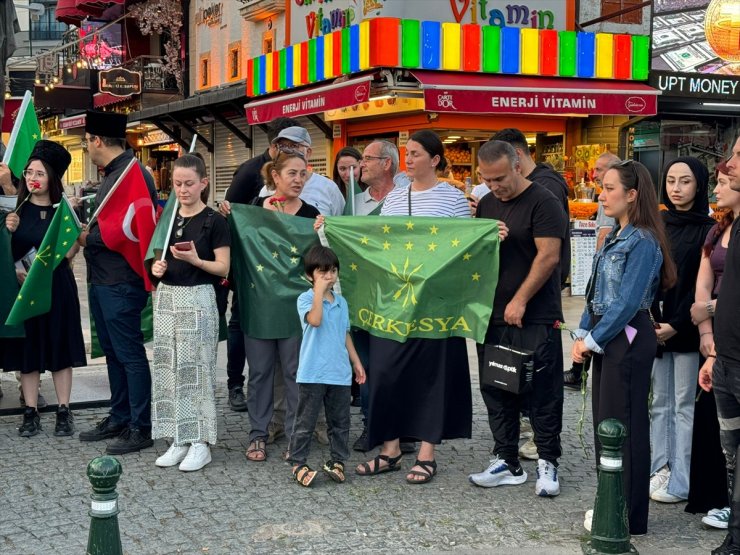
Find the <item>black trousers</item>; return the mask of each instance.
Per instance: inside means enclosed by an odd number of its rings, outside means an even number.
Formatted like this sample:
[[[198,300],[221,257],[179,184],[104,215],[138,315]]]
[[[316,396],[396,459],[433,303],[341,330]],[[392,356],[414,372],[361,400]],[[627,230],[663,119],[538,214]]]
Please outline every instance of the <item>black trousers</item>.
[[[513,465],[518,464],[520,410],[528,409],[539,457],[555,464],[562,453],[560,438],[562,427],[563,401],[563,362],[561,332],[551,325],[535,324],[520,328],[508,326],[489,326],[486,338],[488,344],[504,344],[534,351],[534,372],[531,391],[524,395],[518,395],[491,386],[481,385],[481,392],[488,411],[489,424],[494,438],[494,454]],[[484,359],[484,345],[477,344],[480,373]]]
[[[623,446],[623,484],[628,513],[630,534],[643,534],[647,532],[650,471],[650,431],[648,397],[650,388],[652,366],[657,348],[657,337],[648,313],[641,310],[629,323],[637,331],[631,345],[624,330],[605,346],[603,355],[593,354],[592,398],[594,435],[601,421],[608,418],[616,418],[624,424],[627,430],[627,437]],[[598,464],[601,451],[600,444],[595,434],[596,459]]]
[[[232,294],[232,304],[230,318],[228,324],[227,351],[227,388],[230,390],[237,387],[243,387],[245,382],[244,370],[246,358],[244,336],[240,326],[239,309],[237,301],[237,294],[235,290]]]
[[[712,380],[720,431],[720,441],[725,458],[728,476],[729,496],[731,499],[733,494],[730,484],[734,483],[736,464],[737,449],[740,444],[740,364],[718,358],[713,365]]]

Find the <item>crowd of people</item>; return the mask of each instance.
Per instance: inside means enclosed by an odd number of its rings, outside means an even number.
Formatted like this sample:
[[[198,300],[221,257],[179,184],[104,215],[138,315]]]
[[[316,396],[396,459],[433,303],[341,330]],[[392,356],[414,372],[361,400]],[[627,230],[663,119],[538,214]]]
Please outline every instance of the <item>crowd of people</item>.
[[[343,214],[497,219],[502,265],[485,342],[476,346],[481,376],[487,345],[504,345],[533,354],[534,370],[530,390],[520,394],[481,382],[493,443],[492,458],[482,471],[469,474],[470,483],[483,487],[523,484],[528,478],[519,458],[537,459],[535,495],[549,498],[560,493],[558,462],[562,457],[563,384],[580,387],[591,372],[594,430],[605,418],[618,418],[629,431],[624,446],[624,486],[630,534],[646,534],[650,499],[668,504],[688,501],[687,511],[706,512],[704,523],[729,530],[718,555],[740,550],[740,483],[733,478],[740,447],[740,327],[736,325],[740,260],[737,218],[740,208],[740,137],[727,160],[717,165],[715,195],[721,219],[710,218],[708,170],[696,157],[673,158],[663,169],[659,194],[645,165],[604,152],[597,162],[599,239],[580,323],[573,333],[572,368],[564,373],[561,332],[553,323],[563,320],[561,289],[567,285],[570,261],[568,188],[554,169],[532,161],[525,136],[517,129],[503,129],[477,150],[479,184],[470,195],[443,176],[448,168],[441,139],[432,131],[413,132],[405,147],[405,172],[399,172],[399,150],[391,141],[373,140],[362,151],[347,147],[336,153],[333,181],[311,170],[312,141],[308,131],[291,118],[279,118],[268,126],[269,149],[240,165],[218,211],[208,207],[209,184],[203,159],[186,153],[174,163],[172,181],[178,204],[166,249],[148,270],[155,286],[153,364],[147,358],[139,320],[149,297],[144,281],[119,252],[109,249],[96,222],[86,228],[66,258],[70,260],[84,247],[92,315],[107,365],[111,394],[110,413],[93,428],[79,432],[80,441],[111,440],[105,451],[119,455],[149,448],[158,437],[171,440],[168,450],[153,463],[195,472],[209,463],[217,437],[215,373],[220,311],[217,299],[229,276],[233,288],[244,286],[230,273],[231,235],[227,219],[234,204],[247,204],[323,223],[323,217]],[[331,458],[320,469],[336,483],[346,480],[353,376],[358,388],[364,430],[353,446],[363,453],[379,447],[377,455],[354,469],[362,477],[398,470],[404,453],[416,454],[404,478],[411,484],[429,483],[440,469],[434,450],[443,441],[472,436],[472,390],[464,338],[391,340],[351,327],[346,299],[333,290],[341,264],[330,248],[317,246],[302,255],[309,289],[295,300],[301,334],[284,337],[242,332],[236,293],[232,297],[227,346],[228,402],[234,411],[247,411],[250,426],[246,459],[255,463],[267,461],[269,444],[282,432],[289,447],[283,454],[298,485],[310,487],[318,473],[307,464],[313,437],[330,445]],[[54,272],[51,312],[25,321],[25,338],[0,339],[0,363],[4,372],[18,371],[26,406],[18,434],[29,438],[39,433],[38,390],[40,372],[52,371],[58,402],[55,435],[72,436],[76,427],[69,407],[73,368],[86,365],[78,293],[67,259]],[[38,142],[18,182],[17,209],[4,217],[16,261],[39,247],[62,193],[61,179],[71,160],[65,149],[50,141]],[[112,113],[88,112],[83,145],[93,162],[105,170],[95,201],[101,202],[134,156],[125,143],[126,117]],[[154,207],[156,198],[152,175],[138,162]],[[532,439],[519,448],[523,422],[531,423]],[[27,272],[20,264],[16,277],[21,284]]]

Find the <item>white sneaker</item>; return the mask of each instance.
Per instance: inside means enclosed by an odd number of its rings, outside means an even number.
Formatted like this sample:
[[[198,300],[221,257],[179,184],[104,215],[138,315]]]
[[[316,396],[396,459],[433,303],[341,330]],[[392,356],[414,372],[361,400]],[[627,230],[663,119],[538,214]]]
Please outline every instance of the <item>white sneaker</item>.
[[[585,529],[589,532],[591,532],[592,528],[593,514],[593,510],[589,510],[587,511],[586,511],[583,524]]]
[[[663,503],[678,503],[686,500],[686,499],[669,493],[667,490],[668,484],[666,483],[665,485],[657,490],[650,494],[650,498],[655,501]]]
[[[650,480],[649,493],[651,497],[654,492],[666,485],[670,477],[670,471],[666,464],[660,469],[652,476]]]
[[[518,452],[520,457],[530,460],[538,460],[539,458],[537,447],[533,439],[530,439],[520,447]]]
[[[504,485],[519,485],[527,481],[527,474],[520,466],[513,470],[505,461],[496,456],[490,463],[487,469],[482,472],[469,475],[469,481],[475,485],[489,488]]]
[[[535,488],[535,492],[538,496],[545,497],[553,497],[559,495],[560,491],[557,468],[549,461],[539,459],[537,469],[537,479]]]
[[[519,439],[531,439],[534,435],[530,420],[527,418],[522,417],[520,420],[520,430]]]
[[[206,465],[211,462],[211,454],[208,445],[204,443],[193,443],[190,448],[185,458],[179,466],[179,470],[184,471],[196,471],[202,468]]]
[[[159,467],[169,467],[177,465],[184,460],[188,452],[188,446],[177,446],[172,444],[166,452],[166,453],[155,460],[155,465]]]
[[[701,519],[702,523],[713,528],[723,529],[727,529],[731,511],[730,507],[725,507],[721,509],[713,509],[708,512],[706,516]]]

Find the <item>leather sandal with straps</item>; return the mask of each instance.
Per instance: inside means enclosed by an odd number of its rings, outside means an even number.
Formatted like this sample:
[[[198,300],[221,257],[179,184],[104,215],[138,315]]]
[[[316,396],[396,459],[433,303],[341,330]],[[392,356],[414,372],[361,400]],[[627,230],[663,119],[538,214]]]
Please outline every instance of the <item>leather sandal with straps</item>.
[[[382,455],[378,454],[372,461],[374,464],[372,469],[368,462],[363,463],[356,469],[356,473],[362,476],[380,474],[386,472],[398,470],[400,469],[400,462],[403,455],[402,453],[395,457],[390,457],[386,455]],[[386,462],[385,466],[380,465],[381,460]]]
[[[264,462],[266,459],[266,443],[264,439],[257,439],[250,443],[249,447],[246,452],[246,456],[247,460],[254,462]]]
[[[430,482],[437,472],[437,464],[435,460],[427,461],[423,461],[416,459],[414,466],[420,466],[424,471],[410,470],[406,477],[406,481],[411,484],[422,484]],[[416,476],[422,477],[422,479],[409,478],[409,476],[417,477]]]
[[[338,483],[343,483],[346,478],[344,472],[344,464],[339,461],[329,460],[324,464],[322,468],[323,472],[329,476],[332,480]]]
[[[307,464],[303,464],[293,468],[292,474],[294,479],[303,487],[309,487],[318,473],[319,472],[312,470]]]

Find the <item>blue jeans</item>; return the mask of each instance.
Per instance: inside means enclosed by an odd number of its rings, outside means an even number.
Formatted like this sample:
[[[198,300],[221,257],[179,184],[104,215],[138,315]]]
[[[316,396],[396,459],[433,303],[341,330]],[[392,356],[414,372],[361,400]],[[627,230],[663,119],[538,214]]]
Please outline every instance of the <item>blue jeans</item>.
[[[686,353],[664,352],[661,358],[655,358],[652,371],[653,397],[651,409],[651,475],[667,464],[671,472],[667,487],[668,493],[684,499],[688,497],[695,398],[699,364],[699,352]]]
[[[143,334],[141,330],[141,313],[146,305],[149,293],[140,286],[129,283],[121,283],[113,285],[91,285],[89,301],[100,345],[106,357],[111,396],[110,418],[115,423],[145,430],[151,429],[151,377],[148,359],[143,344]]]

